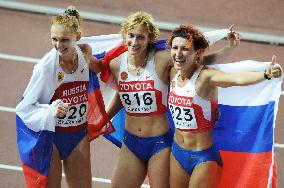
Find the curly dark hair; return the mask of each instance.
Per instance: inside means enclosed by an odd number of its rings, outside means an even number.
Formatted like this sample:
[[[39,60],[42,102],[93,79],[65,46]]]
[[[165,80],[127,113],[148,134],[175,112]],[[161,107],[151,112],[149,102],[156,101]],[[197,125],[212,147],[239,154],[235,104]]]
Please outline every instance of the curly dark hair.
[[[209,44],[205,37],[199,30],[192,26],[188,25],[180,25],[173,30],[170,37],[168,39],[167,44],[171,46],[172,44],[173,39],[176,37],[186,38],[193,46],[195,51],[200,50],[200,49],[204,50],[209,47]]]

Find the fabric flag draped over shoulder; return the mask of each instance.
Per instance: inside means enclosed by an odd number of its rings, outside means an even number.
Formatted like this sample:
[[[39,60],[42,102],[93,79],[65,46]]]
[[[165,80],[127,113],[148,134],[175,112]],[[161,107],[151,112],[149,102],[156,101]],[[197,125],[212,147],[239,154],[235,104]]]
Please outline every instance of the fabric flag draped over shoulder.
[[[26,182],[27,187],[32,188],[44,188],[47,184],[47,179],[53,147],[56,119],[53,115],[54,109],[61,101],[57,100],[49,104],[52,97],[57,87],[57,83],[59,76],[56,72],[56,66],[59,61],[58,55],[55,49],[52,49],[49,53],[48,52],[34,68],[32,77],[24,93],[21,101],[16,108],[16,120],[17,142]],[[98,79],[95,74],[90,72],[89,75],[88,102],[88,125],[87,127],[89,140],[93,140],[101,134],[106,134],[114,131],[113,127],[107,116],[101,94]]]
[[[233,87],[219,90],[219,100],[220,118],[214,129],[214,135],[215,143],[221,152],[222,158],[224,164],[220,188],[225,188],[230,187],[234,188],[251,187],[265,188],[266,187],[277,187],[276,161],[274,158],[274,133],[275,121],[278,107],[278,103],[281,91],[281,86],[283,78],[279,79],[273,79],[269,81],[264,81],[258,84],[251,86]],[[250,60],[235,63],[218,65],[212,66],[225,72],[252,71],[264,70],[268,67],[268,62],[258,62]],[[114,133],[105,136],[120,148],[124,129],[125,110],[121,110],[113,119],[113,123],[116,129]],[[101,50],[100,53],[107,56],[103,58],[108,64],[109,61],[125,51],[126,47],[120,47],[116,49],[108,51]],[[211,45],[218,40],[226,36],[228,30],[218,30],[213,32],[205,33]],[[85,38],[84,41],[92,45],[96,45],[96,41],[92,38]],[[117,43],[111,46],[115,47],[121,42],[120,36],[113,35],[114,39]],[[164,41],[162,41],[156,48],[162,50]],[[107,78],[101,77],[102,80],[107,81],[109,74],[107,72]],[[107,89],[108,97],[111,90]],[[173,124],[171,122],[171,129],[174,130]],[[169,121],[172,122],[170,114]]]

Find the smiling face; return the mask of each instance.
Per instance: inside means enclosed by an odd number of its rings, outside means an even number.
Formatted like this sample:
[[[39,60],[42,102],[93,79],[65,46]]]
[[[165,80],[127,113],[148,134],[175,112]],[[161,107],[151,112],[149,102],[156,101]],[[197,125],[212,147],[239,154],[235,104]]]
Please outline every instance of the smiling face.
[[[120,32],[123,38],[124,42],[125,45],[129,48],[129,52],[134,54],[132,55],[136,55],[139,53],[144,50],[144,52],[142,53],[148,52],[145,50],[146,48],[149,50],[153,50],[156,43],[159,37],[160,33],[158,28],[153,18],[150,14],[143,11],[138,11],[138,12],[130,14],[124,22],[122,22],[121,26],[121,30]]]
[[[195,65],[196,51],[195,52],[191,43],[188,39],[180,37],[175,37],[172,41],[171,52],[171,56],[174,63],[174,67],[178,70],[185,70],[194,65]]]
[[[53,24],[51,27],[51,36],[52,44],[57,51],[58,51],[60,56],[65,56],[72,55],[73,51],[74,52],[77,39],[78,39],[78,35],[76,33],[72,33],[69,29],[65,28],[63,25],[57,24]]]
[[[125,43],[128,48],[128,52],[132,55],[137,55],[141,54],[146,51],[148,46],[149,40],[149,35],[147,29],[144,29],[146,28],[142,26],[138,26],[137,28],[132,29],[127,32],[124,41],[125,39]]]

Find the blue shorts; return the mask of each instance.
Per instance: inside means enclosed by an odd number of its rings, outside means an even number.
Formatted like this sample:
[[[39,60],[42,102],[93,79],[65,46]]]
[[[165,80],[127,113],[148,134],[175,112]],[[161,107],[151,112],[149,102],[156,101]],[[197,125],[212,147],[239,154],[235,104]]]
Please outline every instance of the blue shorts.
[[[167,134],[159,136],[147,137],[139,137],[130,133],[129,132],[125,130],[123,141],[124,143],[130,151],[134,153],[136,157],[137,157],[142,161],[145,166],[147,166],[148,162],[149,159],[154,155],[164,149],[171,146],[172,142],[172,136],[169,131]]]
[[[86,127],[82,129],[75,132],[66,132],[56,131],[55,134],[55,138],[54,143],[57,148],[58,149],[61,160],[63,160],[67,159],[70,154],[73,150],[78,144],[87,134],[87,129]]]
[[[220,167],[223,167],[223,165],[221,157],[219,151],[212,146],[209,148],[205,150],[187,150],[181,147],[174,141],[173,140],[172,149],[172,153],[175,158],[186,172],[190,174],[191,174],[195,167],[199,165],[201,163],[209,161],[213,161],[217,163]]]

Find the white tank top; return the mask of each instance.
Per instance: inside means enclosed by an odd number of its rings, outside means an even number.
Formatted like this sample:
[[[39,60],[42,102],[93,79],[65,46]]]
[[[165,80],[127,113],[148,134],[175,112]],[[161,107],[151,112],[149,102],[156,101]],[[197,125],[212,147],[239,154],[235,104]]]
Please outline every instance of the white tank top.
[[[142,74],[138,76],[129,73],[127,66],[127,62],[128,52],[122,53],[120,68],[120,73],[118,77],[118,86],[120,98],[125,109],[127,114],[135,116],[144,115],[161,114],[166,112],[167,110],[168,85],[164,84],[158,77],[155,67],[154,57],[154,53],[150,53],[144,70]]]
[[[84,56],[79,46],[76,46],[76,50],[78,55],[78,67],[75,72],[70,74],[66,74],[58,63],[57,72],[57,82],[58,86],[52,98],[51,102],[57,99],[61,99],[65,103],[71,103],[69,107],[68,112],[64,118],[57,118],[57,122],[56,127],[65,127],[78,126],[87,123],[88,98],[88,94],[89,76],[89,70],[88,65]]]
[[[208,101],[203,99],[197,95],[195,87],[196,81],[202,69],[202,67],[196,71],[191,78],[183,87],[178,87],[177,80],[180,75],[179,71],[174,78],[171,83],[170,91],[168,100],[169,108],[171,112],[174,123],[176,128],[183,131],[194,132],[202,132],[207,131],[213,127],[215,123],[215,118],[217,107],[217,101]]]

